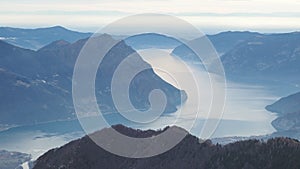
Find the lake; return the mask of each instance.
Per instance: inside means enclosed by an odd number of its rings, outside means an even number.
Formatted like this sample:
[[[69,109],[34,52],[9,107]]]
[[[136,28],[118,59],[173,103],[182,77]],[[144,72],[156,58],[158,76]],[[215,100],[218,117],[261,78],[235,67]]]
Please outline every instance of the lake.
[[[191,133],[197,136],[199,136],[205,120],[212,121],[219,121],[213,116],[207,119],[209,115],[211,94],[209,80],[206,72],[199,66],[192,65],[187,70],[187,65],[177,58],[170,55],[170,50],[145,50],[139,52],[145,61],[149,63],[154,67],[154,71],[163,79],[175,86],[186,91],[188,98],[186,102],[180,107],[178,111],[173,114],[167,116],[163,116],[156,121],[144,126],[126,124],[131,126],[144,129],[151,128],[155,129],[174,124],[178,125],[184,128],[195,121],[195,125],[192,129]],[[215,131],[211,136],[213,138],[217,137],[238,136],[253,136],[269,134],[275,131],[270,122],[276,118],[275,114],[270,113],[265,110],[265,106],[274,102],[279,97],[273,95],[269,90],[261,86],[256,86],[236,83],[228,81],[226,89],[226,96],[225,105],[221,121]],[[24,126],[14,127],[0,132],[0,149],[4,149],[12,151],[17,151],[32,154],[33,160],[50,149],[64,145],[70,141],[81,137],[85,135],[78,121],[76,120],[70,120],[66,121],[60,121]],[[192,83],[193,79],[200,84],[199,92],[200,94],[199,98],[195,93],[195,84]],[[193,112],[198,104],[200,105],[199,113],[196,119],[190,116]],[[181,118],[177,118],[179,113],[181,113]],[[190,72],[197,76],[193,77]],[[114,119],[112,114],[111,119]]]

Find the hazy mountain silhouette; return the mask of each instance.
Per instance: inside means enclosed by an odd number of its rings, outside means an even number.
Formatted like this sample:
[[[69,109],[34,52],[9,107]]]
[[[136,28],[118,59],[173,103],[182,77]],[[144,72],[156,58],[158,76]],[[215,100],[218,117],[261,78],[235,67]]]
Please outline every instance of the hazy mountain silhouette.
[[[152,48],[167,49],[172,49],[182,44],[183,43],[174,38],[164,35],[153,33],[144,33],[146,34],[135,35],[124,39],[125,42],[135,50]]]
[[[211,42],[214,46],[217,52],[221,55],[222,55],[234,48],[234,47],[240,43],[247,41],[247,40],[261,35],[261,34],[253,32],[235,32],[229,31],[227,32],[223,32],[213,35],[208,35],[206,36]],[[189,48],[184,44],[183,44],[173,49],[172,54],[189,61],[199,61],[199,60],[195,53]],[[192,43],[197,43],[197,39],[196,39],[188,43],[194,44]],[[201,48],[200,45],[199,48]]]
[[[54,41],[63,39],[67,41],[72,43],[80,39],[86,38],[92,35],[91,33],[83,33],[69,30],[63,27],[59,26],[56,26],[52,27],[45,28],[29,29],[13,28],[9,27],[0,27],[0,38],[5,41],[17,46],[24,48],[35,50],[36,50]]]
[[[221,57],[220,57],[224,67],[225,71],[227,77],[234,80],[252,81],[269,81],[270,84],[275,82],[279,83],[294,83],[299,84],[300,80],[296,75],[300,73],[300,33],[296,32],[280,34],[262,34],[250,32],[224,32],[219,34],[207,36],[214,46]],[[184,45],[181,45],[173,50],[173,54],[178,56],[187,61],[197,61],[201,62],[197,56],[188,48]],[[193,41],[189,42],[193,44]]]

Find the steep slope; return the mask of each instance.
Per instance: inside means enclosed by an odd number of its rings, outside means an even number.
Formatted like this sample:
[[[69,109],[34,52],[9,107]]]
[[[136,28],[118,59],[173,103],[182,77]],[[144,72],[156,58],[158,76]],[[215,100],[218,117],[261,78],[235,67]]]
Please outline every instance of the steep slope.
[[[62,119],[66,119],[73,116],[71,113],[73,111],[70,100],[65,92],[40,80],[33,80],[6,70],[0,69],[0,111],[0,124],[16,125],[31,124],[37,122],[49,121]]]
[[[36,54],[34,51],[17,47],[0,40],[0,67],[11,71],[19,74],[28,76],[32,77],[37,75],[41,70],[40,64],[37,60],[36,58]]]
[[[279,86],[278,91],[285,91],[278,94],[282,94],[285,92],[291,92],[295,91],[295,88],[300,85],[300,79],[298,75],[300,72],[300,33],[296,32],[280,34],[262,34],[247,32],[225,32],[212,36],[208,36],[217,51],[221,54],[221,58],[227,78],[234,81],[243,82],[260,85]],[[173,54],[178,56],[188,61],[198,62],[200,61],[190,49],[183,45],[174,49]]]
[[[29,29],[25,29],[6,27],[0,27],[0,38],[5,41],[12,44],[20,47],[29,49],[36,50],[54,41],[62,39],[72,43],[80,39],[86,38],[92,35],[90,34],[92,33],[83,33],[69,30],[63,27],[59,26],[55,26],[53,27],[45,28]]]
[[[74,112],[71,93],[73,69],[77,58],[82,47],[86,43],[87,39],[83,39],[71,44],[62,40],[56,41],[40,49],[37,52],[13,46],[4,42],[0,43],[0,67],[4,71],[0,74],[2,93],[0,118],[2,124],[29,124],[37,122],[43,122],[51,120],[74,118]],[[186,95],[184,91],[180,91],[163,80],[155,74],[150,65],[143,61],[141,57],[137,55],[135,61],[128,69],[135,69],[137,65],[145,65],[150,68],[138,74],[134,79],[130,86],[131,92],[131,99],[135,107],[141,109],[147,109],[149,106],[148,94],[153,89],[162,89],[166,94],[168,101],[165,113],[171,113],[177,110],[177,106],[181,103],[181,94],[185,95],[182,99],[186,99]],[[136,52],[122,41],[112,49],[106,55],[97,75],[96,82],[96,91],[98,100],[104,100],[98,105],[105,111],[116,112],[113,102],[111,94],[107,89],[110,85],[113,73],[118,65],[126,56]],[[96,38],[106,38],[107,41],[115,41],[108,35],[103,35]],[[3,99],[8,96],[8,99]]]
[[[81,49],[87,40],[83,39],[71,44],[62,41],[58,41],[46,46],[38,51],[38,58],[42,66],[47,69],[47,73],[42,77],[47,77],[48,80],[53,81],[60,87],[71,92],[71,81],[74,65]],[[170,113],[177,110],[176,106],[178,106],[181,102],[181,94],[183,94],[185,100],[186,96],[185,92],[179,90],[164,81],[158,76],[154,72],[149,64],[143,61],[141,57],[138,55],[133,59],[134,63],[128,63],[130,66],[128,71],[136,69],[142,65],[146,67],[151,68],[138,74],[133,80],[130,87],[133,105],[137,108],[142,109],[147,109],[149,105],[148,95],[152,89],[161,89],[167,94],[168,102],[165,113]],[[99,99],[101,97],[100,109],[105,107],[104,111],[115,112],[115,108],[113,104],[111,92],[106,90],[111,87],[111,81],[114,73],[119,64],[129,55],[130,55],[136,52],[123,41],[120,41],[107,53],[99,67],[96,80],[96,92]],[[103,35],[98,38],[106,38],[106,41],[115,41],[108,35]]]
[[[291,131],[293,130],[298,132],[299,130],[300,132],[300,111],[296,112],[294,112],[286,114],[280,116],[276,119],[273,122],[272,120],[272,125],[279,131],[286,131],[290,130]],[[298,138],[300,137],[296,137],[294,138]]]
[[[300,92],[293,94],[286,97],[284,97],[280,99],[274,103],[270,105],[266,106],[266,109],[271,112],[278,113],[280,115],[288,114],[289,113],[300,112]]]
[[[49,71],[43,67],[41,63],[37,58],[38,56],[36,52],[31,50],[20,48],[9,44],[5,42],[0,41],[0,86],[1,90],[0,95],[1,95],[0,106],[0,123],[8,125],[17,125],[32,124],[38,122],[57,120],[70,118],[74,116],[73,112],[72,103],[69,92],[60,88],[60,87],[48,82],[45,76],[41,76]]]
[[[224,146],[212,144],[209,140],[201,143],[199,139],[191,135],[187,135],[179,144],[169,151],[157,156],[141,159],[126,158],[115,155],[108,152],[99,147],[86,136],[81,139],[72,142],[60,148],[51,150],[39,158],[36,162],[34,169],[54,169],[58,168],[67,169],[95,169],[99,168],[108,169],[130,168],[141,169],[154,168],[159,169],[170,168],[174,169],[179,168],[200,169],[204,169],[208,168],[213,169],[233,169],[237,168],[250,169],[258,168],[271,169],[280,169],[285,168],[296,169],[300,167],[300,163],[298,159],[300,152],[300,143],[295,140],[283,138],[272,139],[266,142],[262,142],[257,140],[252,140],[242,141],[230,144]],[[116,130],[120,131],[121,130],[123,134],[136,137],[150,137],[159,133],[163,131],[156,132],[152,131],[144,131],[128,129],[123,126],[117,126]]]
[[[245,42],[241,43],[233,49],[225,54],[222,58],[223,63],[227,74],[234,76],[251,76],[257,78],[277,78],[277,80],[290,79],[288,78],[300,80],[297,75],[300,71],[300,33],[294,32],[296,33],[276,34],[258,36],[252,39]]]
[[[277,132],[272,135],[279,136],[286,136],[294,138],[300,139],[300,93],[296,93],[280,99],[271,105],[266,106],[266,109],[271,112],[277,113],[278,117],[273,121],[272,120],[272,124],[274,127],[278,132]]]
[[[247,41],[258,36],[261,36],[261,34],[256,32],[250,32],[246,31],[242,32],[236,31],[230,31],[226,32],[222,32],[215,35],[208,35],[209,40],[210,40],[216,49],[219,54],[221,55],[226,53],[232,49],[237,45],[240,43]]]

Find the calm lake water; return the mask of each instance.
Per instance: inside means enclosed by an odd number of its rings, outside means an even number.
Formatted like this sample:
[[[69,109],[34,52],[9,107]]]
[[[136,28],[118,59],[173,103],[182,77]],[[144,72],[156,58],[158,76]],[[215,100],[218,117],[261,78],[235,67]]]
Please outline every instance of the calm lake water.
[[[235,136],[250,136],[268,134],[273,132],[276,130],[272,127],[271,123],[277,116],[265,110],[265,106],[271,104],[278,99],[278,96],[273,96],[269,90],[261,86],[256,86],[244,84],[240,84],[227,81],[227,85],[225,89],[226,93],[226,98],[224,104],[224,110],[220,124],[212,137]],[[180,109],[181,113],[186,113],[187,115],[194,110],[194,108],[199,102],[200,112],[196,122],[199,122],[195,130],[191,131],[196,135],[199,135],[199,131],[202,125],[204,120],[208,117],[210,109],[210,103],[212,95],[212,91],[209,90],[211,82],[207,73],[201,65],[197,64],[190,64],[183,62],[179,59],[170,55],[170,50],[147,49],[139,52],[143,59],[152,65],[156,73],[162,77],[165,80],[177,87],[186,91],[188,96],[188,100]],[[195,84],[193,84],[193,78],[199,85],[199,99],[196,99],[197,97]],[[184,119],[180,122],[184,128],[184,123],[189,123],[189,120]],[[217,120],[214,116],[210,116],[210,120]],[[221,89],[215,88],[216,92]]]

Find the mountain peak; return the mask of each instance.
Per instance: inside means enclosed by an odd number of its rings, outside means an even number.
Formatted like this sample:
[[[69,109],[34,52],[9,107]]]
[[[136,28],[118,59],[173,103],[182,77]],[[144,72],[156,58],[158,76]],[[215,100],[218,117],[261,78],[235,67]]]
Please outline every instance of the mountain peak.
[[[209,140],[202,143],[200,143],[198,138],[188,134],[181,142],[170,150],[162,154],[155,156],[141,159],[137,158],[127,158],[118,156],[103,149],[97,145],[88,137],[73,141],[62,147],[57,149],[51,150],[38,159],[34,168],[54,169],[62,166],[67,169],[94,168],[99,168],[108,169],[113,168],[117,169],[126,168],[144,169],[153,168],[161,169],[166,168],[187,168],[191,169],[218,168],[286,168],[286,166],[293,166],[298,169],[300,165],[298,158],[300,153],[300,142],[291,139],[285,138],[270,139],[266,143],[258,140],[251,140],[241,141],[222,146],[213,144]],[[121,125],[117,125],[112,128],[134,130]],[[137,130],[134,132],[144,133],[148,131]],[[280,159],[280,163],[278,163],[278,159]]]
[[[66,28],[59,25],[57,25],[55,26],[49,27],[49,29],[59,29],[68,30]]]
[[[113,40],[112,36],[110,34],[104,33],[105,34],[101,34],[98,36],[95,37],[101,37],[99,38],[106,39]]]
[[[145,138],[155,136],[160,134],[164,132],[169,129],[170,130],[173,132],[177,132],[188,133],[186,130],[177,126],[166,126],[165,128],[158,130],[147,129],[149,130],[134,129],[129,127],[127,127],[121,124],[116,124],[118,125],[114,125],[111,127],[122,134],[132,137],[139,138]]]
[[[38,50],[41,51],[51,50],[59,48],[66,46],[71,44],[67,41],[65,40],[59,40],[55,41],[45,46]]]

